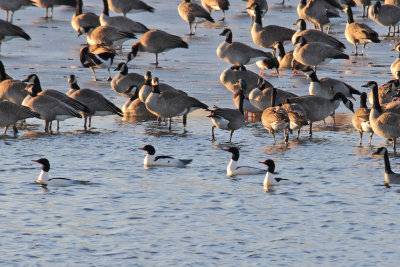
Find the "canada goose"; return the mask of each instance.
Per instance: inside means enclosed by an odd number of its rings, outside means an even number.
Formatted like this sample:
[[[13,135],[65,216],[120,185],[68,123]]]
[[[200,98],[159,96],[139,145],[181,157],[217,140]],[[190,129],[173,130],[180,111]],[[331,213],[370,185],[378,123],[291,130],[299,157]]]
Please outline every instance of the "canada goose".
[[[214,23],[214,19],[211,17],[210,13],[197,3],[191,2],[191,0],[183,0],[183,2],[178,5],[178,12],[182,19],[189,23],[189,35],[195,35],[197,24],[202,22],[206,20],[211,22]],[[192,25],[194,22],[194,30],[192,33]]]
[[[264,83],[264,80],[261,79],[258,86],[257,86],[251,91],[249,95],[249,99],[252,105],[258,108],[259,110],[264,111],[266,108],[271,107],[271,99],[273,88],[273,86],[270,86]],[[277,89],[275,88],[276,93],[275,98],[275,105],[279,105],[283,103],[284,99],[291,97],[295,97],[298,96],[292,93],[291,93],[284,90]]]
[[[271,106],[265,109],[262,114],[261,119],[263,125],[266,130],[270,133],[273,138],[273,144],[276,145],[275,134],[277,132],[284,131],[284,135],[285,143],[288,144],[289,133],[288,130],[289,122],[290,122],[287,111],[281,107],[275,106],[276,102],[276,97],[277,93],[276,88],[272,88],[271,93]]]
[[[283,104],[282,107],[288,113],[289,121],[290,121],[289,126],[290,133],[291,133],[295,130],[297,130],[297,134],[296,138],[298,141],[300,133],[302,127],[308,125],[306,114],[305,110],[299,105],[295,103],[293,104]]]
[[[212,119],[213,124],[212,129],[212,139],[213,143],[215,140],[214,131],[215,126],[220,129],[229,130],[230,132],[230,141],[231,143],[233,132],[238,129],[239,129],[245,125],[245,119],[243,107],[243,103],[245,98],[244,92],[240,89],[236,94],[239,94],[240,100],[239,109],[221,108],[215,106],[213,109],[208,109],[212,113],[208,117]]]
[[[28,94],[26,90],[25,91],[26,83],[22,82],[22,81],[10,79],[8,78],[3,64],[1,60],[0,63],[0,101],[2,100],[6,100],[20,105],[25,98]]]
[[[369,143],[371,146],[371,142],[373,134],[374,133],[371,126],[369,119],[370,111],[371,110],[367,108],[366,102],[367,98],[367,95],[364,91],[361,95],[360,100],[360,108],[353,114],[352,119],[353,126],[355,127],[358,132],[360,136],[360,145],[361,147],[362,143],[363,132],[369,132],[370,134]]]
[[[335,94],[335,95],[332,99],[328,99],[321,96],[309,95],[291,98],[287,98],[284,102],[284,104],[291,104],[296,103],[300,105],[304,110],[306,114],[307,120],[309,121],[310,129],[310,135],[312,135],[312,123],[323,120],[332,114],[335,109],[336,105],[335,101],[342,101],[346,107],[354,113],[353,104],[351,101],[346,98],[341,92]]]
[[[100,26],[99,16],[92,12],[88,12],[84,13],[82,12],[83,0],[77,0],[76,9],[76,11],[71,20],[71,25],[74,30],[79,33],[79,29],[82,28],[90,27],[95,28],[99,26]]]
[[[9,101],[3,101],[1,102],[0,103],[0,127],[4,127],[4,133],[2,134],[6,134],[7,130],[10,125],[13,125],[14,134],[16,134],[18,131],[15,125],[17,121],[24,120],[28,118],[37,117],[35,118],[40,118],[40,114],[31,110],[30,108],[13,103]]]
[[[69,186],[75,184],[86,184],[90,183],[89,181],[73,180],[66,178],[60,178],[62,177],[54,178],[50,178],[49,176],[50,164],[48,159],[44,158],[41,158],[37,160],[31,160],[34,162],[40,163],[42,166],[42,170],[38,178],[35,182],[40,184],[43,186],[53,185],[56,186]]]
[[[53,18],[53,10],[55,6],[64,5],[75,7],[76,5],[76,1],[78,0],[31,0],[35,5],[41,8],[45,8],[46,9],[46,13],[45,18]],[[48,16],[48,11],[49,7],[51,9],[50,16]]]
[[[354,22],[352,11],[351,7],[347,7],[346,6],[345,11],[347,14],[348,18],[346,27],[345,32],[345,36],[347,40],[355,46],[355,55],[357,55],[357,48],[359,44],[362,44],[363,46],[361,55],[363,55],[366,44],[372,42],[377,43],[381,42],[380,41],[378,37],[378,33],[371,29],[370,27],[363,23],[358,23]]]
[[[253,167],[245,166],[238,166],[238,162],[240,154],[239,152],[239,148],[235,147],[230,147],[223,150],[232,153],[232,157],[227,167],[226,171],[228,176],[230,177],[238,175],[251,175],[264,173],[265,171],[261,169]]]
[[[74,99],[59,91],[53,89],[49,89],[42,91],[41,84],[39,78],[36,74],[31,74],[22,82],[27,82],[33,85],[32,89],[35,93],[37,96],[44,95],[49,96],[55,98],[60,101],[68,105],[76,110],[76,111],[89,112],[89,108],[87,106],[80,102]],[[26,105],[26,103],[33,97],[29,96],[23,100],[22,105]],[[59,128],[59,122],[57,119],[57,127],[56,129],[58,132]]]
[[[370,19],[376,22],[377,24],[388,27],[388,32],[386,36],[390,37],[390,30],[392,26],[393,28],[393,36],[395,36],[395,26],[398,26],[400,23],[400,7],[392,5],[385,5],[387,4],[382,5],[379,0],[378,0],[368,11]]]
[[[218,47],[216,52],[218,57],[224,60],[229,63],[233,64],[236,67],[254,63],[265,58],[269,58],[269,55],[261,50],[255,49],[243,43],[239,42],[232,42],[232,31],[229,29],[224,29],[220,36],[225,36],[226,38]]]
[[[251,34],[253,42],[257,45],[266,48],[272,48],[273,50],[273,45],[276,41],[280,42],[284,44],[289,43],[295,31],[291,29],[276,25],[270,25],[263,27],[261,17],[259,5],[256,3],[251,6],[255,13],[255,19],[251,30]]]
[[[113,27],[123,32],[138,33],[144,33],[148,31],[149,30],[146,26],[141,23],[134,21],[127,17],[123,16],[116,16],[110,17],[109,14],[108,0],[103,0],[104,9],[99,19],[102,26],[106,26]]]
[[[248,0],[247,3],[246,10],[250,17],[253,22],[254,20],[256,15],[253,6],[255,4],[257,4],[260,10],[260,14],[263,18],[268,11],[268,4],[266,0]]]
[[[378,88],[376,82],[370,81],[361,87],[367,87],[372,89],[373,97],[373,105],[371,109],[369,118],[372,129],[376,134],[384,138],[391,139],[393,140],[393,148],[396,152],[396,141],[399,136],[400,138],[400,114],[390,111],[383,111],[383,110],[379,102],[378,93]]]
[[[391,65],[391,72],[396,79],[400,79],[397,77],[396,76],[396,72],[400,71],[400,43],[397,43],[393,49],[394,50],[399,52],[399,56],[396,59]]]
[[[380,104],[386,104],[392,102],[394,97],[398,94],[398,90],[396,90],[400,88],[400,82],[397,80],[391,80],[386,83],[378,87],[378,95]],[[373,105],[373,95],[372,91],[371,91],[368,96],[369,103]]]
[[[328,12],[327,7],[326,9],[326,4],[324,1],[314,0],[309,0],[307,3],[307,0],[300,0],[300,1],[297,7],[297,12],[300,18],[308,21],[314,24],[315,29],[317,29],[321,31],[323,31],[323,27],[331,22],[329,18],[332,14]],[[328,25],[327,28],[327,33],[329,33],[330,26]]]
[[[99,26],[94,29],[91,25],[86,27],[81,27],[78,32],[78,36],[83,35],[81,34],[86,34],[87,38],[87,43],[90,45],[105,45],[109,46],[113,48],[122,45],[126,41],[130,39],[136,39],[136,35],[130,32],[125,32],[117,29],[113,27],[105,26]]]
[[[51,121],[55,120],[62,121],[66,119],[74,117],[83,118],[74,108],[55,98],[50,96],[44,95],[38,95],[35,84],[28,84],[26,89],[29,93],[27,101],[24,101],[24,106],[31,108],[34,111],[40,114],[40,118],[45,121],[45,132],[52,132],[51,127]]]
[[[139,98],[139,88],[135,85],[131,85],[126,92],[130,94],[133,89],[135,89],[134,93],[132,95],[125,103],[122,108],[122,111],[124,115],[124,117],[133,117],[147,119],[147,118],[152,119],[156,119],[156,116],[149,111],[146,107],[145,103],[141,102]]]
[[[240,88],[237,84],[237,80],[241,79],[245,80],[248,88],[255,88],[258,84],[259,79],[261,79],[261,77],[255,73],[249,70],[248,70],[243,66],[242,65],[239,69],[233,68],[228,68],[221,73],[220,78],[220,82],[230,91],[235,94]],[[263,81],[268,84],[267,87],[271,86],[273,85],[266,81]]]
[[[368,16],[368,14],[369,8],[371,4],[371,0],[355,0],[355,1],[357,4],[362,6],[363,7],[363,11],[362,18],[367,18]]]
[[[110,67],[112,66],[115,55],[115,51],[108,46],[100,45],[94,45],[92,46],[86,46],[81,49],[80,54],[80,59],[82,66],[86,68],[90,68],[93,73],[94,77],[94,81],[98,81],[97,80],[94,69],[98,68],[102,69],[107,68],[108,72],[108,76],[107,80],[109,81],[111,80]]]
[[[279,62],[279,69],[292,69],[294,74],[298,74],[297,70],[301,70],[307,67],[297,61],[293,59],[293,50],[287,53],[285,51],[283,44],[280,42],[275,42],[273,46],[274,46],[274,48],[278,50],[278,58],[277,58]]]
[[[269,186],[273,186],[281,184],[280,182],[284,180],[289,180],[287,179],[274,177],[275,171],[275,164],[273,160],[272,159],[268,159],[267,161],[261,162],[259,162],[268,166],[268,170],[267,171],[263,182],[263,186],[264,188],[268,188]]]
[[[303,70],[304,72],[310,80],[309,93],[311,95],[317,95],[322,96],[330,100],[335,94],[339,92],[343,93],[346,98],[350,97],[354,99],[353,94],[360,95],[362,94],[360,92],[350,85],[342,81],[335,79],[330,78],[326,78],[318,79],[317,75],[316,75],[315,71],[308,67],[307,69]]]
[[[101,94],[91,89],[81,89],[77,83],[77,79],[76,79],[75,75],[70,75],[68,81],[70,85],[70,89],[67,95],[76,100],[84,104],[89,108],[89,112],[83,112],[84,120],[84,129],[86,130],[88,125],[89,129],[91,126],[91,118],[94,116],[98,116],[117,115],[123,118],[123,113],[120,109],[107,99]],[[87,126],[87,119],[90,120]]]
[[[151,94],[152,90],[152,75],[150,71],[146,71],[144,78],[145,79],[144,83],[139,89],[139,91],[138,96],[141,102],[145,103],[147,99],[147,97]],[[167,91],[173,91],[179,94],[180,93],[187,96],[187,93],[184,92],[180,90],[178,90],[171,86],[167,84],[163,83],[159,83],[158,87],[160,91],[160,93]]]
[[[384,156],[385,172],[385,185],[388,186],[390,185],[388,184],[400,184],[400,174],[393,172],[391,168],[388,153],[388,149],[387,151],[386,147],[381,147],[377,149],[378,150],[371,155],[382,155]]]
[[[173,35],[161,30],[150,30],[143,34],[139,40],[139,41],[132,45],[131,52],[127,56],[127,62],[131,61],[131,60],[137,56],[138,51],[151,53],[155,53],[155,65],[159,65],[158,58],[158,54],[176,48],[187,48],[190,46],[185,42],[184,42],[180,36]]]
[[[139,149],[147,151],[147,154],[144,160],[144,167],[159,166],[176,167],[180,167],[182,168],[192,162],[192,159],[177,159],[170,156],[155,156],[155,148],[151,145],[147,145],[142,148],[139,148]]]
[[[324,43],[316,42],[307,43],[306,39],[302,36],[298,36],[295,42],[296,46],[293,55],[295,60],[305,65],[313,66],[316,72],[317,65],[326,63],[333,59],[349,59],[348,55],[333,47]]]
[[[299,19],[292,25],[297,25],[299,26],[299,30],[294,34],[293,35],[291,40],[294,45],[295,41],[298,36],[303,36],[306,40],[308,43],[313,42],[320,42],[325,43],[332,46],[339,50],[345,51],[346,47],[342,42],[341,42],[337,39],[321,31],[313,29],[306,29],[306,23],[303,19]]]
[[[253,105],[250,103],[248,94],[249,96],[247,89],[247,84],[245,80],[243,79],[239,79],[239,81],[234,85],[236,85],[240,86],[245,95],[245,97],[243,101],[243,109],[247,114],[247,112],[256,113],[260,113],[263,111]],[[240,100],[240,95],[238,94],[234,94],[234,95],[233,101],[235,105],[239,110]],[[247,115],[246,113],[246,117],[247,119]]]
[[[29,41],[31,38],[24,30],[17,26],[6,21],[0,19],[0,49],[3,42],[16,38],[22,38]]]
[[[17,10],[26,6],[28,6],[32,5],[32,4],[31,0],[11,0],[13,1],[7,0],[0,0],[0,9],[4,10],[6,13],[6,21],[8,21],[8,17],[10,10],[11,12],[10,24],[11,22],[12,24],[13,20],[14,12]]]
[[[111,88],[116,92],[123,96],[128,98],[132,96],[132,93],[128,94],[126,93],[127,88],[133,85],[135,85],[139,88],[141,88],[144,83],[144,78],[142,75],[135,73],[128,73],[128,67],[125,62],[120,62],[115,69],[115,71],[121,71],[112,79],[111,84]]]
[[[223,16],[221,20],[222,21],[226,20],[225,19],[225,11],[229,10],[229,6],[230,6],[229,0],[201,0],[201,5],[202,3],[203,7],[207,9],[210,13],[210,15],[212,11],[221,11],[223,12]]]
[[[111,10],[116,13],[122,13],[124,17],[128,13],[149,12],[153,13],[154,12],[154,8],[148,5],[144,2],[140,0],[108,0],[109,5]]]
[[[152,92],[147,98],[145,103],[148,110],[158,117],[161,118],[169,118],[169,124],[168,129],[171,130],[171,118],[177,116],[186,115],[191,112],[199,108],[206,109],[209,107],[195,98],[191,97],[175,91],[166,91],[160,94],[159,86],[159,82],[157,77],[152,77]],[[187,120],[183,119],[184,127]]]

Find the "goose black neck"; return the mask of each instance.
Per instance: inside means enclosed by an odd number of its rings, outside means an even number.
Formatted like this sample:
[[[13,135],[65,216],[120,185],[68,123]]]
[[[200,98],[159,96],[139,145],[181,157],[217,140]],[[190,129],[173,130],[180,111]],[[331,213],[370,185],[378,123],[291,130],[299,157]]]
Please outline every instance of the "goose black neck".
[[[304,20],[302,18],[300,21],[300,27],[299,25],[300,29],[299,27],[300,31],[305,31],[306,29],[306,24]]]
[[[151,86],[151,78],[147,79],[146,79],[144,84],[147,85]]]
[[[378,89],[377,85],[374,85],[373,89],[372,87],[373,99],[373,108],[375,108],[378,112],[382,113],[382,109],[379,102]]]
[[[71,83],[70,87],[72,88],[70,89],[79,90],[80,88],[80,86],[76,83],[78,82],[73,82],[75,83]]]
[[[82,14],[82,7],[83,5],[82,0],[78,0],[76,4],[76,11],[75,15],[77,16],[81,14]]]
[[[256,5],[254,10],[255,12],[255,18],[254,23],[259,24],[262,26],[262,21],[260,7],[257,5]]]
[[[367,94],[364,92],[363,92],[360,97],[360,108],[367,108]]]
[[[385,169],[385,173],[390,174],[394,173],[393,172],[391,168],[388,154],[388,153],[387,149],[384,154],[384,159]]]
[[[309,77],[312,82],[318,82],[319,83],[320,82],[315,72],[313,71],[310,75],[309,73]]]
[[[243,107],[245,96],[243,91],[240,91],[239,94],[239,110],[242,115],[244,115],[244,112]]]
[[[3,81],[7,79],[7,77],[3,63],[0,61],[0,81]]]
[[[272,88],[271,93],[271,107],[274,107],[276,103],[276,98],[277,92],[276,88]]]
[[[277,50],[278,48],[279,55],[282,59],[286,54],[284,47],[282,43],[278,43]]]
[[[337,100],[342,100],[344,104],[345,103],[348,101],[344,94],[340,92],[338,92],[338,94],[337,92],[331,100],[331,102],[333,102]]]
[[[306,5],[307,4],[307,0],[301,0],[300,3],[302,5]]]
[[[158,83],[157,85],[152,85],[152,92],[155,93],[159,94],[160,92]]]
[[[226,37],[225,41],[228,43],[232,43],[232,32],[230,31]]]
[[[103,14],[109,16],[109,11],[108,0],[103,0],[103,7],[104,5],[103,10]]]
[[[352,10],[350,7],[348,7],[346,12],[348,17],[348,21],[347,19],[348,24],[354,23],[354,20]]]
[[[121,65],[120,74],[125,75],[129,74],[128,73],[128,68],[126,64],[125,63],[122,67]]]

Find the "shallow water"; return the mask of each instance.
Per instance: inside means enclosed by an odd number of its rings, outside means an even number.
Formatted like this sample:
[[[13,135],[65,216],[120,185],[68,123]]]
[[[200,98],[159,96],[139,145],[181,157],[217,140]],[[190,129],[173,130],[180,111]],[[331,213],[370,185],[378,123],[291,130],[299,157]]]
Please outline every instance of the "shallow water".
[[[383,158],[370,156],[379,146],[388,145],[383,138],[374,135],[372,146],[358,146],[359,138],[352,126],[350,112],[342,105],[339,109],[338,126],[315,124],[313,139],[309,138],[305,130],[298,142],[291,136],[289,145],[285,147],[281,135],[277,135],[277,145],[272,145],[272,139],[259,123],[251,123],[234,133],[233,144],[241,148],[240,164],[263,167],[258,162],[270,158],[274,160],[280,176],[292,180],[286,184],[265,192],[262,186],[263,175],[228,178],[224,172],[231,155],[221,149],[228,147],[229,133],[216,129],[216,143],[210,142],[211,124],[205,111],[197,111],[189,115],[188,125],[184,131],[180,119],[174,119],[170,134],[166,125],[150,121],[128,122],[116,117],[94,117],[91,131],[84,132],[82,120],[72,119],[62,122],[60,133],[43,134],[44,122],[37,120],[28,120],[28,126],[15,137],[11,134],[1,137],[2,158],[0,199],[2,203],[0,236],[2,241],[0,261],[1,265],[68,266],[183,266],[278,266],[318,265],[333,266],[396,266],[399,261],[399,187],[383,187]],[[30,8],[16,13],[14,23],[22,27],[33,39],[29,42],[17,39],[4,43],[1,52],[6,71],[14,78],[21,79],[31,73],[39,73],[43,89],[52,88],[67,92],[67,75],[75,74],[81,87],[96,89],[122,107],[125,99],[110,89],[105,69],[96,71],[100,82],[93,82],[90,70],[82,68],[79,61],[79,50],[85,39],[77,37],[70,25],[72,9],[56,8],[53,22],[42,19],[44,9]],[[231,27],[235,40],[252,44],[249,33],[250,19],[242,12],[246,3],[232,0],[225,23],[201,24],[195,37],[184,37],[190,45],[189,49],[176,49],[160,55],[160,68],[153,68],[154,55],[141,53],[129,66],[131,71],[143,74],[149,69],[164,82],[183,90],[211,106],[233,107],[232,94],[219,83],[219,74],[230,65],[216,57],[215,49],[224,38],[218,35],[224,27]],[[369,80],[376,80],[380,84],[391,79],[390,65],[398,54],[391,50],[398,38],[367,45],[365,57],[353,57],[348,61],[337,61],[319,68],[318,77],[342,78],[358,89]],[[181,1],[148,1],[157,9],[154,14],[129,15],[151,28],[158,28],[183,36],[188,32],[188,25],[180,19],[175,6]],[[43,189],[34,182],[41,168],[31,160],[46,156],[51,162],[53,176],[92,181],[92,185]],[[144,151],[136,149],[146,144],[153,144],[159,153],[194,159],[189,168],[143,168]],[[295,76],[287,72],[266,78],[274,85],[300,95],[308,94],[308,80],[302,75]],[[290,28],[297,17],[294,1],[289,1],[289,7],[283,8],[272,2],[263,24],[280,22]],[[355,49],[344,38],[345,18],[335,20],[332,32],[346,44],[348,54]],[[87,0],[83,11],[101,12],[101,1]],[[124,60],[132,42],[127,42],[115,62]],[[400,158],[390,153],[392,168],[397,171]],[[387,29],[364,20],[383,35]],[[358,21],[361,9],[357,7],[355,16]],[[214,18],[219,19],[223,14],[213,13]]]

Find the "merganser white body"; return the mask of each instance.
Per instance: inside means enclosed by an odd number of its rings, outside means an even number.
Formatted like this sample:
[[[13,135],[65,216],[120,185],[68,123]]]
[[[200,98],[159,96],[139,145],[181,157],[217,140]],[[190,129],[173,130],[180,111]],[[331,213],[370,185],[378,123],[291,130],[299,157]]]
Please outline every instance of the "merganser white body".
[[[84,181],[74,180],[66,178],[50,178],[49,176],[50,164],[47,158],[42,158],[37,160],[31,160],[33,161],[42,164],[42,170],[38,178],[35,182],[36,182],[44,186],[50,185],[59,186],[69,186],[73,184],[87,184],[88,182],[89,181]]]
[[[155,149],[152,145],[147,145],[142,148],[139,148],[139,149],[147,151],[147,154],[144,160],[144,167],[159,166],[179,167],[182,168],[192,162],[192,159],[178,159],[168,156],[155,156]]]
[[[264,170],[262,169],[257,168],[248,166],[238,166],[239,153],[239,149],[236,147],[229,147],[231,148],[224,149],[224,150],[232,153],[232,158],[229,163],[227,167],[227,176],[232,177],[232,176],[241,175],[251,175],[264,173]]]
[[[265,176],[263,183],[264,188],[268,188],[268,187],[277,185],[282,184],[281,180],[289,180],[287,179],[274,177],[275,172],[275,164],[273,160],[269,159],[267,161],[261,162],[259,162],[268,166],[268,169]]]

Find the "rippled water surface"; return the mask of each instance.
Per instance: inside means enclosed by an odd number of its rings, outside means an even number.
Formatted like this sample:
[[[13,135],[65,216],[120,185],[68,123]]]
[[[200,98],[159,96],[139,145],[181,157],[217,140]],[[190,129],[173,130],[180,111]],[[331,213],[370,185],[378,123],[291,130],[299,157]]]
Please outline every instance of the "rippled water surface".
[[[62,122],[60,133],[43,134],[44,122],[31,119],[15,138],[11,133],[1,138],[2,166],[0,172],[1,229],[0,264],[4,266],[134,266],[316,266],[397,266],[400,261],[399,187],[385,188],[383,158],[370,156],[379,146],[388,145],[382,137],[374,136],[372,146],[358,146],[358,135],[352,126],[350,112],[341,105],[337,125],[317,123],[312,140],[304,131],[297,142],[292,136],[286,148],[281,135],[277,135],[277,145],[272,145],[272,139],[258,121],[234,133],[233,144],[241,148],[240,164],[256,166],[267,158],[274,159],[280,176],[292,181],[265,192],[262,186],[263,175],[228,178],[224,172],[231,155],[221,149],[228,147],[229,133],[216,129],[216,143],[210,142],[211,124],[205,111],[197,111],[189,115],[188,125],[184,131],[180,119],[174,119],[170,134],[165,124],[158,125],[153,121],[123,121],[118,117],[94,117],[91,131],[84,132],[82,120],[72,119]],[[17,39],[3,44],[1,59],[12,78],[21,79],[31,73],[38,73],[44,89],[52,88],[67,92],[67,75],[75,74],[81,87],[96,89],[121,107],[125,99],[111,90],[105,69],[96,72],[101,81],[93,82],[90,70],[81,68],[78,52],[86,39],[77,37],[70,25],[73,10],[62,7],[55,9],[54,21],[44,21],[44,9],[30,8],[16,13],[15,20],[33,39],[29,42]],[[233,107],[231,94],[219,81],[220,73],[230,66],[215,55],[216,46],[224,40],[219,34],[224,27],[231,27],[235,39],[253,45],[249,33],[251,21],[243,12],[246,2],[232,0],[225,23],[201,24],[195,37],[184,37],[191,49],[177,49],[160,55],[160,68],[153,68],[154,55],[142,53],[129,65],[131,71],[142,74],[149,69],[164,82],[183,90],[211,106]],[[317,76],[343,79],[358,89],[369,80],[376,80],[380,84],[391,79],[390,65],[398,54],[392,50],[397,38],[367,45],[366,56],[337,61],[319,68]],[[156,9],[155,14],[128,15],[152,28],[158,28],[183,36],[188,33],[188,25],[180,19],[176,9],[179,1],[149,1]],[[159,153],[194,159],[189,168],[143,168],[144,152],[137,148],[153,143]],[[41,167],[30,160],[49,157],[52,176],[88,180],[94,184],[62,188],[52,187],[45,189],[34,183]],[[274,85],[300,95],[307,94],[309,81],[302,75],[293,76],[290,72],[266,78]],[[289,1],[289,7],[282,8],[270,1],[270,10],[264,19],[264,24],[279,23],[290,28],[297,17],[294,1]],[[344,39],[345,15],[333,23],[332,33],[346,44],[348,54],[355,49]],[[83,11],[101,12],[101,1],[87,0]],[[127,42],[115,62],[124,60],[132,42]],[[399,170],[400,157],[390,153],[393,170]],[[365,21],[383,35],[387,31],[384,27]],[[358,21],[361,9],[357,7],[355,15]],[[213,13],[214,18],[219,19],[223,14]],[[358,100],[353,103],[358,109]]]

